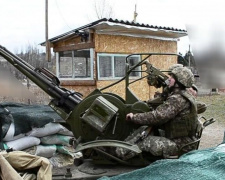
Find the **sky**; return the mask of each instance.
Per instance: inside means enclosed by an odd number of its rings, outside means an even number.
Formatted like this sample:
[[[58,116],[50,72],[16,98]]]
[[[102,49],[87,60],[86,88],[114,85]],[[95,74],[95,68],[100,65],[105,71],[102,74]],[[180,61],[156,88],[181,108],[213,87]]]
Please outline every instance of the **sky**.
[[[138,15],[137,18],[137,22],[153,25],[178,28],[179,29],[183,29],[188,31],[188,36],[180,39],[178,43],[178,52],[185,54],[188,50],[190,45],[193,50],[194,45],[199,52],[210,49],[213,43],[215,48],[216,47],[215,43],[225,44],[224,26],[219,25],[224,23],[225,13],[223,9],[223,0],[140,0],[64,0],[48,0],[48,14],[49,20],[48,37],[51,38],[92,22],[98,20],[95,11],[95,4],[100,6],[105,1],[105,9],[110,9],[107,7],[111,7],[113,12],[113,18],[115,19],[132,21],[133,19],[135,6],[136,5]],[[4,46],[14,53],[23,50],[30,44],[33,45],[38,45],[41,49],[40,43],[45,41],[45,0],[0,0],[0,45]],[[217,42],[210,42],[216,37]],[[43,51],[45,51],[45,47],[42,47]]]
[[[15,53],[24,49],[30,44],[37,45],[45,40],[45,0],[0,0],[0,44]],[[113,13],[113,18],[116,18],[120,20],[125,20],[132,21],[136,3],[137,14],[138,12],[137,22],[160,26],[173,27],[181,29],[185,29],[185,24],[179,11],[181,4],[178,0],[105,0],[106,8],[111,6]],[[89,23],[98,20],[95,11],[95,4],[97,5],[101,4],[104,0],[84,0],[80,1],[74,0],[48,0],[48,11],[49,20],[48,37],[51,38]],[[186,36],[185,41],[180,41],[179,44],[185,44],[178,50],[185,52],[188,50],[188,44]]]
[[[146,24],[184,29],[188,31],[188,36],[181,38],[178,42],[178,53],[180,52],[184,55],[189,49],[189,45],[197,63],[200,71],[205,79],[210,81],[209,84],[214,82],[213,86],[221,86],[225,87],[225,71],[223,67],[225,67],[225,13],[223,0],[136,0],[105,0],[106,8],[111,6],[113,13],[113,18],[115,19],[132,21],[134,13],[135,5],[136,5],[138,14],[137,18],[137,22]],[[15,53],[25,50],[28,45],[36,45],[45,53],[45,48],[38,45],[45,41],[45,0],[0,0],[0,45],[4,46],[11,51]],[[95,4],[102,4],[104,0],[48,0],[49,8],[48,12],[49,20],[49,33],[48,37],[51,38],[92,22],[98,20],[95,11]]]

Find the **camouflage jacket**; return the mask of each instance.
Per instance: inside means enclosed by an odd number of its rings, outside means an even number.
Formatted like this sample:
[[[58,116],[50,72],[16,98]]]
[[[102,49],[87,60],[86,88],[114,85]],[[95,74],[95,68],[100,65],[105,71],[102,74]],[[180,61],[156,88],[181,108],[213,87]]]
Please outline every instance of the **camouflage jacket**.
[[[160,126],[175,118],[179,118],[189,113],[190,113],[190,107],[191,105],[189,101],[181,95],[181,91],[178,89],[175,90],[169,94],[168,98],[162,103],[164,104],[159,105],[155,110],[143,113],[140,113],[134,114],[133,118],[131,120],[132,122],[143,125],[156,126]]]
[[[165,126],[166,126],[172,121],[178,121],[184,117],[191,113],[191,103],[188,99],[184,97],[179,89],[177,89],[170,93],[168,97],[164,103],[158,106],[155,110],[144,113],[140,113],[134,114],[133,118],[131,120],[132,122],[143,125],[146,125],[158,127],[160,129]],[[195,140],[196,140],[194,136],[185,136],[187,137],[168,138],[175,142],[179,148],[184,145]],[[188,151],[195,148],[196,147],[189,146],[187,150]],[[197,114],[196,112],[196,116],[197,118]],[[195,101],[194,97],[193,98]]]

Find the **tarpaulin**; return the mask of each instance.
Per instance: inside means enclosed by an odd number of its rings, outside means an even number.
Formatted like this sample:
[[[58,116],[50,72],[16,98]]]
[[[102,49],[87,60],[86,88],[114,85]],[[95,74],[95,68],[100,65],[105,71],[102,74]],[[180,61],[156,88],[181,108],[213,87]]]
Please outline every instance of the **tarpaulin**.
[[[178,159],[170,159],[160,160],[155,162],[144,168],[139,169],[131,172],[119,175],[112,177],[103,177],[99,179],[102,180],[158,180],[214,180],[224,180],[225,168],[225,144],[221,144],[216,147],[202,150],[196,150],[188,153],[182,156]]]
[[[51,180],[52,178],[52,167],[48,159],[42,157],[31,155],[22,151],[12,151],[14,152],[5,153],[7,152],[2,152],[0,153],[1,169],[1,176],[3,180],[18,180],[22,179],[18,173],[15,171],[28,171],[32,170],[36,171],[37,176],[37,180]]]

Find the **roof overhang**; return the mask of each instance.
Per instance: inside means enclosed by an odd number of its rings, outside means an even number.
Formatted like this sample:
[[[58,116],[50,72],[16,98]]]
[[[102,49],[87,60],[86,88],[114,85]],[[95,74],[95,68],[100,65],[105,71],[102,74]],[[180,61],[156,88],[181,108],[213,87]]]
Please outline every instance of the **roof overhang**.
[[[137,27],[129,25],[125,25],[117,23],[107,22],[102,22],[90,28],[94,29],[97,34],[103,34],[120,35],[138,37],[153,38],[157,39],[168,40],[177,40],[182,37],[187,36],[187,32],[183,32],[163,29],[159,29],[143,27]]]
[[[86,25],[70,31],[50,39],[48,40],[52,43],[55,43],[59,41],[69,39],[70,37],[74,37],[79,35],[80,33],[84,32],[89,33],[89,30],[92,29],[98,34],[102,34],[119,35],[137,37],[151,38],[165,40],[169,40],[176,41],[180,38],[186,36],[187,36],[187,32],[188,31],[179,29],[167,27],[155,26],[147,24],[142,24],[133,22],[123,21],[115,19],[108,19],[105,18],[101,19]],[[44,45],[45,45],[45,42],[39,44]]]

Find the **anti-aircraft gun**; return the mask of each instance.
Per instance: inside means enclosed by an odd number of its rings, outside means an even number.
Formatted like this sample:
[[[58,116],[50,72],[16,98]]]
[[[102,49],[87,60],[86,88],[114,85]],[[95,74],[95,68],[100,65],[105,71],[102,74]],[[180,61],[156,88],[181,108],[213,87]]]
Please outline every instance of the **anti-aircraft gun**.
[[[141,150],[136,145],[132,145],[123,141],[132,131],[138,127],[138,126],[125,121],[127,113],[148,112],[151,108],[147,103],[140,101],[130,89],[129,85],[147,77],[149,85],[154,86],[157,88],[161,87],[166,88],[166,81],[168,77],[161,71],[150,64],[148,60],[151,56],[160,55],[180,56],[176,54],[164,53],[150,53],[132,54],[126,57],[126,71],[125,76],[118,81],[110,85],[100,89],[96,89],[83,99],[81,93],[68,90],[60,86],[60,81],[56,76],[44,68],[34,68],[26,62],[9,51],[0,45],[0,55],[3,57],[49,95],[53,98],[48,105],[53,109],[64,119],[71,129],[76,139],[71,142],[76,151],[82,151],[85,157],[92,159],[100,163],[113,163],[130,164],[130,162],[124,161],[105,151],[103,147],[122,147],[141,154]],[[116,94],[103,91],[123,81],[125,81],[125,100]],[[142,56],[142,60],[133,66],[129,66],[129,57],[134,56]],[[146,75],[134,80],[130,80],[131,73],[136,71],[147,74]],[[143,162],[139,160],[131,163],[134,165],[146,165],[146,163],[142,158]],[[145,67],[141,70],[136,70],[140,67]]]

